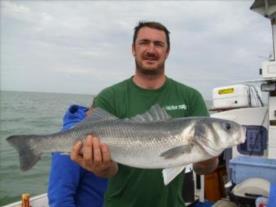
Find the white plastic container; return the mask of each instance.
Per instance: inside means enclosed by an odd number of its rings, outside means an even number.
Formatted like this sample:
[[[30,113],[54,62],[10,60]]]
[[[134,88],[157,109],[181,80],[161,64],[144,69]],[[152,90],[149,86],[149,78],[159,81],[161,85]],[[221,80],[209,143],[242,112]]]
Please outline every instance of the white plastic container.
[[[275,80],[276,78],[276,62],[274,61],[265,61],[264,63],[263,61],[262,68],[262,75],[264,79],[273,80]]]
[[[229,109],[233,108],[246,107],[250,106],[250,102],[249,87],[246,85],[241,84],[237,84],[235,85],[231,85],[222,87],[218,87],[213,89],[213,109]]]

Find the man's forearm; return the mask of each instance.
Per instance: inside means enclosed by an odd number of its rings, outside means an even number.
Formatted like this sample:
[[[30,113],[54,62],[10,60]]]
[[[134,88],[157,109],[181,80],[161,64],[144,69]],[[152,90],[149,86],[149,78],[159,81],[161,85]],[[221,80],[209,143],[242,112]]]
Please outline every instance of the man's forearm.
[[[107,179],[112,177],[116,175],[118,171],[119,168],[117,163],[113,162],[107,169],[103,169],[102,171],[94,173],[99,177],[106,178],[107,178]]]
[[[193,168],[197,175],[198,174],[207,174],[212,172],[217,168],[218,164],[218,157],[215,157],[201,162],[195,163],[193,164]]]

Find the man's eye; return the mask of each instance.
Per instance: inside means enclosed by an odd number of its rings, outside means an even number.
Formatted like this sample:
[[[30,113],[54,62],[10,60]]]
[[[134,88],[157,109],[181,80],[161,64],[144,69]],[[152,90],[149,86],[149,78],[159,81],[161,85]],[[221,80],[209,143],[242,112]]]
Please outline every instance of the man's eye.
[[[166,45],[164,43],[160,42],[155,42],[155,46],[160,47],[164,47]]]
[[[164,45],[162,44],[157,44],[156,46],[160,47],[164,47]]]
[[[149,43],[146,41],[142,41],[138,43],[141,45],[147,45]]]

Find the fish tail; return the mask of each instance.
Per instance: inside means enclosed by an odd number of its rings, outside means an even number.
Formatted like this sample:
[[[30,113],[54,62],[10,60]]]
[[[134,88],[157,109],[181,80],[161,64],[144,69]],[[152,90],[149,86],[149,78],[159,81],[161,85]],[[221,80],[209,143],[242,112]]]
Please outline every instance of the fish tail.
[[[6,139],[18,152],[19,155],[20,167],[22,171],[26,171],[32,168],[41,158],[41,156],[42,152],[38,152],[35,148],[35,144],[34,143],[36,139],[39,136],[35,135],[13,135],[15,136],[11,136]]]

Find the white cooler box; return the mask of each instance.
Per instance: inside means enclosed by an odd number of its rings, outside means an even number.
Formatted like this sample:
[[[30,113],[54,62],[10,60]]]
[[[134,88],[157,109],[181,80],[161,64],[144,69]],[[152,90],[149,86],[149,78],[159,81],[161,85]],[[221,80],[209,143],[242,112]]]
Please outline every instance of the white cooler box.
[[[215,88],[213,90],[213,109],[226,109],[233,108],[246,107],[250,106],[249,86],[241,84],[235,84],[237,85],[232,85]]]

